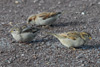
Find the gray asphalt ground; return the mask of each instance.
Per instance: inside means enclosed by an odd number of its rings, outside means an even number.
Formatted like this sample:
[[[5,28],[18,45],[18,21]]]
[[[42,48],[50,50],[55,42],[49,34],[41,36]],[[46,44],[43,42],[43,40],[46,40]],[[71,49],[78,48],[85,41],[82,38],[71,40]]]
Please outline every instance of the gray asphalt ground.
[[[0,67],[100,67],[100,0],[0,0]],[[11,35],[8,31],[9,31],[11,27],[9,24],[11,21],[13,25],[15,25],[19,23],[26,23],[27,18],[32,14],[36,14],[42,12],[53,12],[53,11],[57,12],[59,11],[64,12],[59,19],[57,19],[56,23],[55,21],[53,27],[49,28],[51,29],[45,29],[41,30],[31,44],[12,43],[10,42],[13,40],[14,40]],[[75,50],[69,49],[61,44],[55,37],[51,36],[46,34],[46,32],[60,33],[64,32],[73,31],[85,31],[89,32],[92,36],[92,40],[89,41],[87,45],[83,46],[79,49]]]

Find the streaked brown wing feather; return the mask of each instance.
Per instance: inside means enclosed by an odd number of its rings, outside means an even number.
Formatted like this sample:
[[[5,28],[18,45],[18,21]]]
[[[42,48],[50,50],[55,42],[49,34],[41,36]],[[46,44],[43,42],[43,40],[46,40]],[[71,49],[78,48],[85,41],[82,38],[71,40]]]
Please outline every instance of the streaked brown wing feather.
[[[78,37],[79,36],[73,35],[69,35],[67,38],[69,39],[76,40]]]
[[[42,17],[43,19],[44,20],[53,16],[57,15],[57,12],[49,12],[51,13],[47,12],[49,13],[44,12],[44,13],[39,14],[39,17]]]
[[[30,16],[28,20],[29,22],[36,19],[37,18],[36,14],[35,16]]]
[[[69,39],[76,40],[79,36],[79,35],[75,33],[72,33],[68,32],[70,33],[65,33],[59,34],[62,36]]]

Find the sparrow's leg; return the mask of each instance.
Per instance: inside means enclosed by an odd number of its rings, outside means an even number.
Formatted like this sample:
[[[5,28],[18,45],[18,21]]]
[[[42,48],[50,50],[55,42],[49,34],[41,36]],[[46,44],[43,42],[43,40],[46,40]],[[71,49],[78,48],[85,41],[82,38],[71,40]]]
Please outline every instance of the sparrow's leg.
[[[49,25],[46,25],[42,26],[42,28],[49,29],[51,27]]]
[[[83,50],[79,48],[81,48],[82,47],[70,47],[70,49],[77,50]]]
[[[68,49],[76,50],[76,48],[75,47],[71,47]]]

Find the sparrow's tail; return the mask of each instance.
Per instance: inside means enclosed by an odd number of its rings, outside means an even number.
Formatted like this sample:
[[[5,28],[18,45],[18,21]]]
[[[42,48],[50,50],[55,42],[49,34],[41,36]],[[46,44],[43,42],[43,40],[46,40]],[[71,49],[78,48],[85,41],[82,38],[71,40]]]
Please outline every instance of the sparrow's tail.
[[[61,15],[62,13],[62,15],[68,13],[68,11],[63,11],[61,12],[57,12],[56,16],[57,15]]]
[[[57,12],[57,14],[61,14],[63,12]]]
[[[47,32],[47,34],[52,35],[57,38],[60,39],[58,38],[63,38],[58,34],[52,33]]]

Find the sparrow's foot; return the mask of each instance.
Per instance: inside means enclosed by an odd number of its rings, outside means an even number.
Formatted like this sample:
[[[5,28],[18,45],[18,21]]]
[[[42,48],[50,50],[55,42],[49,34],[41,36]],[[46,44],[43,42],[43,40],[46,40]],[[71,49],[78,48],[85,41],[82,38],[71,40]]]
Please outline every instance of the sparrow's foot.
[[[44,28],[48,29],[50,26],[48,25],[43,26],[41,27]]]
[[[75,50],[73,51],[78,50],[83,50],[79,48],[81,47],[70,47],[70,49]]]
[[[68,49],[71,49],[75,51],[77,49],[75,47],[71,47]]]

